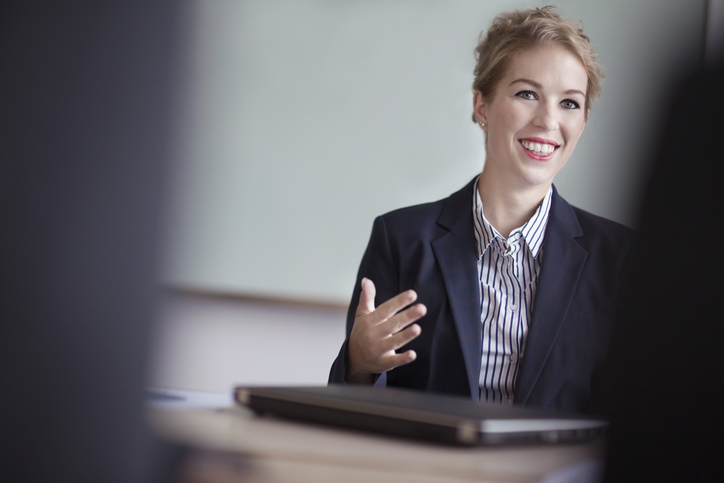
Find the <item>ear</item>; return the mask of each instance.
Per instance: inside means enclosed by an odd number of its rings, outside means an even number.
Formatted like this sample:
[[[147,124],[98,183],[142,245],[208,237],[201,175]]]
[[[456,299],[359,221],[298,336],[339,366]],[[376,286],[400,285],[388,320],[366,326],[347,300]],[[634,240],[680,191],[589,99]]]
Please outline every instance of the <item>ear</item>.
[[[483,100],[483,96],[479,91],[475,91],[473,100],[475,120],[479,123],[484,123],[483,130],[487,132],[488,127],[487,112],[487,103]]]

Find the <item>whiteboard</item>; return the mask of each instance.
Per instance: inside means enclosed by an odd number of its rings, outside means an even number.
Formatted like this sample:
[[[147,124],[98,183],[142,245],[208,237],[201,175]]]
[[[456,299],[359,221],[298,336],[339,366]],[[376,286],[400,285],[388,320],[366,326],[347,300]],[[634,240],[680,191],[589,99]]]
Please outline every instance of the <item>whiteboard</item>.
[[[169,183],[165,236],[163,282],[168,285],[216,292],[346,305],[375,216],[403,206],[440,199],[457,190],[481,171],[484,161],[482,132],[471,122],[473,54],[478,35],[498,12],[523,4],[509,1],[451,1],[195,0],[190,10],[179,79],[174,149],[175,165]],[[556,186],[568,202],[631,226],[640,186],[670,84],[700,62],[705,1],[663,0],[559,1],[567,17],[584,19],[585,32],[593,39],[607,72],[603,95],[596,104],[575,153],[556,179]],[[542,6],[548,2],[531,2],[524,5]]]

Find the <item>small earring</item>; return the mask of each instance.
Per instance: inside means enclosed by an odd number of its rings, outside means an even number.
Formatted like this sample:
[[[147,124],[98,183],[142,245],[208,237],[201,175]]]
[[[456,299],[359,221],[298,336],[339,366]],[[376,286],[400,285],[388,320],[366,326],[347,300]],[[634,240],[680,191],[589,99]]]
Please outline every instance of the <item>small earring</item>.
[[[480,123],[478,123],[482,129],[483,128],[485,127],[485,123],[481,121],[478,122]]]

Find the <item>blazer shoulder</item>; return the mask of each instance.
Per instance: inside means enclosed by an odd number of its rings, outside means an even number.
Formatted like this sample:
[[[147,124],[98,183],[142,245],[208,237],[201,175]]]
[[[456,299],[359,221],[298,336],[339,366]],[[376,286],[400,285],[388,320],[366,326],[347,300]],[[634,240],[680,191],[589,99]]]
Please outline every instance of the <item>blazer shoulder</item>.
[[[628,250],[633,242],[635,237],[635,231],[631,228],[618,222],[596,215],[580,208],[572,206],[574,212],[579,222],[585,238],[592,239],[596,239],[599,243],[603,243],[607,245],[617,247],[624,250]]]
[[[581,224],[582,228],[586,228],[602,230],[624,238],[629,238],[634,236],[635,231],[631,228],[623,224],[592,213],[578,207],[572,206],[577,218]]]
[[[445,200],[410,206],[394,210],[377,217],[374,224],[374,231],[383,230],[388,241],[392,246],[399,245],[408,248],[419,243],[431,242],[443,233],[436,222],[440,215]]]
[[[635,233],[632,229],[622,224],[594,214],[568,203],[557,191],[554,186],[552,205],[549,217],[549,223],[553,222],[557,226],[562,227],[566,232],[580,243],[585,245],[589,242],[601,242],[616,245],[629,245],[633,240]]]
[[[412,222],[423,222],[431,220],[433,222],[437,220],[447,198],[441,200],[404,207],[393,210],[378,217],[383,219],[387,225],[401,225],[408,224]]]
[[[448,230],[457,224],[469,219],[472,224],[472,196],[474,179],[461,189],[447,197],[436,201],[400,208],[380,216],[377,220],[382,220],[389,229],[398,228],[407,231],[417,229],[422,232],[430,229],[436,233],[438,229]]]

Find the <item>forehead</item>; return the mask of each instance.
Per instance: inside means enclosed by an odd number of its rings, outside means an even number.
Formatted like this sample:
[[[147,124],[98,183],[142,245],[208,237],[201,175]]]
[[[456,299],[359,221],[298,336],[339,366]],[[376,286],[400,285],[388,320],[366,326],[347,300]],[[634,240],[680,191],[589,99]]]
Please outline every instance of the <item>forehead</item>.
[[[585,94],[587,90],[588,77],[585,69],[578,57],[563,47],[555,44],[549,44],[525,49],[516,54],[509,63],[505,73],[498,85],[499,89],[513,88],[517,85],[522,85],[526,83],[521,81],[531,81],[538,84],[544,89],[563,92],[577,90]]]

